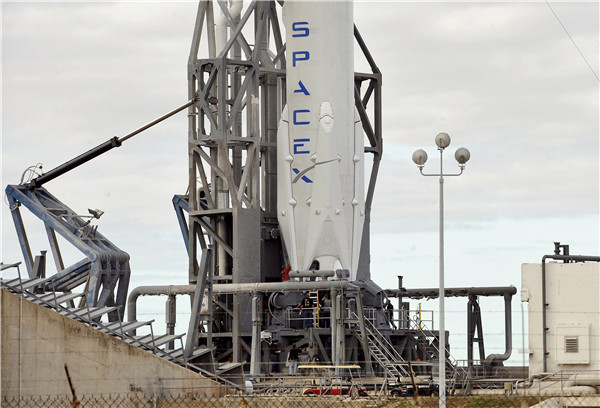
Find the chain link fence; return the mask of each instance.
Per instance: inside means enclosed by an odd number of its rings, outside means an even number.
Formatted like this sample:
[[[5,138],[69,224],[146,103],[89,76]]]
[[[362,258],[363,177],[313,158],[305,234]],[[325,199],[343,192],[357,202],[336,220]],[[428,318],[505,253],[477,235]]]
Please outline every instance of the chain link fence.
[[[180,396],[158,397],[135,394],[126,395],[86,395],[76,398],[64,395],[36,396],[5,396],[0,400],[2,408],[77,408],[81,407],[98,408],[186,408],[190,407],[215,408],[339,408],[342,403],[346,408],[373,407],[418,407],[431,408],[438,407],[439,402],[437,397],[409,397],[373,396],[352,398],[348,396],[295,396],[281,395],[275,396],[253,395],[235,395],[216,398],[195,398],[188,395]],[[482,396],[464,397],[447,396],[447,408],[472,407],[513,407],[517,408],[528,407],[595,407],[600,406],[600,395],[560,397],[553,397],[481,395]]]

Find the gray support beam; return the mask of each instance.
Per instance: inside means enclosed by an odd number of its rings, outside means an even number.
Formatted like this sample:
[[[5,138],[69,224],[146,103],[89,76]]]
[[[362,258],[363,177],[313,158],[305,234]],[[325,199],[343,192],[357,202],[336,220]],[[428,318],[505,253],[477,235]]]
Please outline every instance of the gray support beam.
[[[202,249],[202,258],[201,260],[199,281],[195,289],[193,302],[190,319],[188,327],[186,342],[184,352],[184,357],[189,358],[192,354],[195,347],[197,346],[198,332],[199,325],[201,321],[200,313],[206,285],[206,279],[208,271],[211,265],[212,250],[210,248]]]
[[[321,362],[324,364],[331,364],[331,359],[330,359],[327,351],[324,346],[320,336],[313,331],[311,329],[312,337],[312,344],[316,343],[321,353],[324,357],[324,361]]]
[[[345,316],[346,312],[345,303],[345,296],[343,291],[340,291],[336,296],[334,301],[336,304],[336,317],[335,321],[336,325],[335,351],[334,358],[334,365],[338,366],[345,363]],[[339,375],[338,369],[336,369],[336,375]]]
[[[337,300],[338,292],[336,288],[332,288],[330,292],[331,303],[330,318],[331,342],[331,358],[334,364],[336,364],[337,347],[338,347],[337,339],[338,329],[337,331],[338,323],[338,305]]]
[[[176,299],[175,295],[169,295],[167,300],[165,304],[166,330],[166,335],[175,335],[176,313]],[[165,350],[174,350],[174,340],[167,343]]]
[[[29,277],[33,278],[33,258],[26,232],[23,222],[19,207],[20,207],[20,203],[9,194],[9,189],[7,186],[7,196],[9,203],[11,213],[15,227],[19,243],[23,256],[25,264]]]
[[[49,242],[54,261],[55,262],[56,270],[60,272],[64,269],[64,264],[58,243],[56,235],[53,229],[49,225],[45,223],[45,228]]]
[[[357,292],[356,297],[357,314],[358,318],[358,323],[360,328],[361,336],[361,345],[365,361],[365,367],[367,375],[372,376],[374,375],[368,343],[367,337],[367,333],[365,325],[365,317],[363,311],[363,305],[362,298],[360,292]]]

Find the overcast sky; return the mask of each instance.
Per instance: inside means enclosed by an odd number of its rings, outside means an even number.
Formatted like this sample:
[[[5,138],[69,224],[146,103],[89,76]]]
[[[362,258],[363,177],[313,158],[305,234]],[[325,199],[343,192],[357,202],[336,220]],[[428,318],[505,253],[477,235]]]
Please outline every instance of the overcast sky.
[[[445,155],[445,169],[454,169],[454,150],[464,145],[472,152],[463,176],[445,180],[446,254],[446,286],[520,286],[520,267],[552,252],[554,240],[570,244],[572,254],[599,255],[599,40],[598,2],[526,2],[413,3],[372,1],[355,3],[355,22],[383,74],[383,122],[384,154],[372,210],[372,278],[384,288],[397,287],[397,275],[404,275],[404,287],[438,287],[438,180],[433,177],[422,177],[411,160],[412,151],[423,147],[431,157],[424,171],[437,172],[439,160],[433,138],[441,131],[449,133],[453,140]],[[115,136],[121,136],[187,101],[186,66],[197,6],[195,2],[124,3],[94,2],[52,3],[2,2],[2,185],[18,184],[24,169],[41,161],[46,171]],[[47,189],[80,214],[97,207],[105,211],[98,230],[131,256],[131,286],[187,283],[187,257],[171,203],[172,195],[185,193],[187,186],[187,121],[183,113],[130,140],[107,154],[45,185]],[[503,352],[501,299],[482,300],[484,331],[492,344],[485,352]],[[451,345],[460,358],[465,356],[466,299],[447,301]],[[11,263],[22,259],[7,205],[2,206],[2,262]],[[521,346],[520,298],[513,300],[515,349]],[[34,252],[49,248],[44,234],[29,234]],[[41,226],[28,216],[27,227],[42,232]],[[423,308],[436,309],[436,302],[423,302]],[[511,361],[520,364],[522,356],[514,352]],[[365,70],[359,59],[356,70]],[[155,309],[162,314],[162,301]]]

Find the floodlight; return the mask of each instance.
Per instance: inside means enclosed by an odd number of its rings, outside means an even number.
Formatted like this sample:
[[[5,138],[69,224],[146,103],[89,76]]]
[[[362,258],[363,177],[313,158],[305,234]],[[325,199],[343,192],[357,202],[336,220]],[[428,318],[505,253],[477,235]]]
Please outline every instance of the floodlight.
[[[426,152],[422,149],[419,149],[414,152],[412,156],[412,159],[414,163],[421,167],[426,163],[428,157]]]
[[[446,133],[442,132],[437,135],[435,139],[435,142],[438,147],[438,148],[443,149],[449,146],[451,141],[450,136]]]
[[[470,158],[470,154],[469,150],[463,147],[460,147],[455,153],[455,158],[458,162],[460,165],[464,165]]]

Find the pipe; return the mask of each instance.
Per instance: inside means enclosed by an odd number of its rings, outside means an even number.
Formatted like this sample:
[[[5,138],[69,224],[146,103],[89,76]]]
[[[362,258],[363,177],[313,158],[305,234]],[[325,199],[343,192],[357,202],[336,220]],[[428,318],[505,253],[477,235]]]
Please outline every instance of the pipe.
[[[544,255],[541,262],[542,266],[542,332],[543,354],[543,372],[547,372],[547,359],[548,355],[547,348],[547,315],[546,310],[547,306],[546,295],[546,259],[561,260],[566,263],[570,261],[581,262],[591,261],[592,262],[600,262],[600,257],[596,256],[568,255],[559,255],[559,248],[561,247],[568,250],[568,246],[561,246],[559,242],[555,242],[555,254],[549,255]]]
[[[512,323],[511,306],[512,294],[504,294],[505,308],[505,352],[502,354],[489,354],[485,360],[484,364],[491,366],[494,362],[499,361],[506,361],[510,356],[512,352]]]
[[[219,284],[213,285],[213,293],[217,294],[228,293],[243,293],[266,292],[304,291],[340,289],[346,290],[350,288],[356,288],[347,281],[343,280],[333,280],[331,281],[317,281],[299,282],[295,281],[275,282],[242,283],[232,284]]]
[[[316,278],[317,277],[324,278],[336,276],[334,271],[314,270],[308,270],[310,271],[299,272],[301,271],[293,272],[289,272],[290,279],[291,278],[300,278],[304,277],[311,278]]]
[[[448,288],[444,289],[445,297],[478,296],[503,296],[505,301],[505,352],[502,354],[490,354],[485,360],[485,365],[490,365],[494,362],[507,360],[510,356],[512,352],[512,327],[511,304],[512,296],[517,293],[517,289],[513,286],[507,287],[482,287],[460,288]],[[417,299],[426,298],[430,299],[439,297],[439,290],[436,288],[422,289],[386,289],[387,296],[406,297]]]
[[[227,42],[227,29],[229,26],[228,19],[225,14],[225,10],[222,10],[220,15],[216,22],[214,27],[215,33],[216,51],[218,55],[224,54],[223,57],[227,56],[226,52],[224,53],[224,49]],[[229,188],[232,186],[228,186],[226,181],[220,177],[216,181],[217,209],[225,209],[230,207],[229,198]],[[228,274],[229,266],[227,253],[223,245],[217,245],[217,275],[223,276]],[[243,0],[233,0],[231,6],[227,11],[234,23],[239,18],[243,4]],[[220,217],[217,221],[217,229],[218,235],[227,241],[228,239],[228,227],[227,222]],[[230,165],[220,154],[217,159],[218,167],[223,168]],[[224,88],[227,93],[227,84],[223,84]]]
[[[330,291],[331,304],[330,315],[331,343],[331,357],[334,365],[339,363],[336,358],[337,354],[337,318],[338,309],[337,304],[337,290],[334,289]]]
[[[223,11],[215,23],[215,28],[216,50],[219,55],[222,51],[227,43],[227,29],[229,25],[228,20]],[[240,17],[243,6],[243,0],[233,0],[231,6],[228,11],[233,21]]]
[[[31,189],[39,188],[45,183],[83,164],[108,151],[115,147],[118,147],[122,144],[116,136],[109,140],[74,158],[66,162],[42,175],[31,180]]]
[[[582,386],[583,385],[596,387],[600,386],[600,372],[590,372],[588,373],[581,373],[575,374],[570,377],[570,380],[572,380],[574,385]]]
[[[252,303],[252,333],[251,350],[250,373],[252,376],[256,376],[260,375],[260,369],[261,357],[260,359],[261,326],[262,322],[260,310],[260,306],[262,303],[262,298],[259,294],[252,297],[251,305]]]
[[[517,289],[513,286],[506,287],[492,287],[448,288],[444,288],[445,297],[465,297],[470,295],[483,296],[503,296],[507,294],[513,295],[517,293]],[[439,288],[410,289],[401,288],[399,289],[386,289],[385,291],[388,296],[395,297],[406,297],[414,299],[420,299],[424,298],[433,299],[439,297]]]
[[[401,328],[406,328],[405,320],[403,310],[403,303],[402,296],[397,296],[397,302],[398,316],[397,318],[399,323],[398,327]],[[403,289],[403,276],[401,275],[397,275],[398,283],[398,289],[401,290]]]
[[[274,292],[309,291],[316,290],[329,290],[333,289],[344,290],[356,288],[344,280],[336,280],[334,281],[318,281],[298,282],[294,281],[276,282],[241,283],[231,284],[214,284],[212,290],[214,294],[237,293]],[[132,322],[136,320],[136,304],[138,296],[147,295],[187,295],[195,293],[196,285],[161,285],[157,286],[142,286],[134,288],[130,293],[127,302],[127,321]]]
[[[563,395],[569,389],[575,389],[579,387],[584,390],[586,386],[592,387],[596,387],[600,386],[600,373],[578,373],[576,374],[570,375],[566,381],[557,381],[550,378],[549,382],[553,382],[555,384],[560,384]],[[539,384],[550,377],[538,374],[530,377],[527,380],[520,383],[521,380],[517,381],[515,385],[515,389],[518,395],[535,395],[532,393],[528,393],[527,390],[532,389],[535,382]],[[552,385],[543,387],[544,391],[555,388]],[[524,390],[520,393],[518,390]],[[535,391],[539,392],[539,388]],[[585,395],[587,392],[583,392]]]
[[[166,295],[170,296],[181,295],[187,295],[194,293],[195,285],[159,285],[157,286],[140,286],[133,289],[128,296],[127,305],[127,321],[132,322],[136,320],[136,312],[137,307],[136,303],[139,296],[150,295]]]

